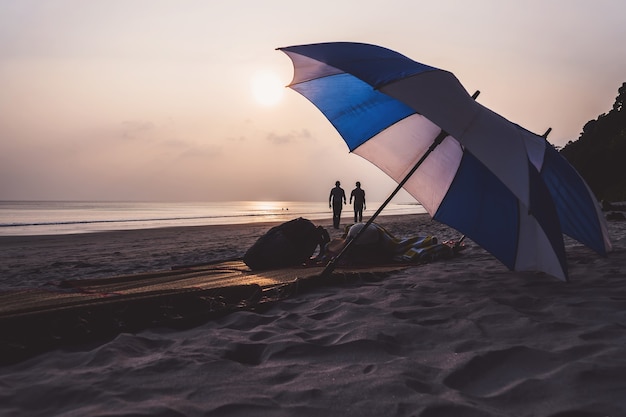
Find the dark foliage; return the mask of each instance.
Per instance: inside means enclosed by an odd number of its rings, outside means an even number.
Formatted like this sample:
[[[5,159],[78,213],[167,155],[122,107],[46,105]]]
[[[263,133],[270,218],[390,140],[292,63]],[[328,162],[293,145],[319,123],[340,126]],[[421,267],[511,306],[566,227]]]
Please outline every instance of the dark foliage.
[[[597,119],[589,121],[584,127],[580,137],[577,141],[571,141],[561,150],[561,154],[576,168],[591,188],[599,200],[618,201],[626,201],[626,82],[618,90],[618,95],[612,109],[606,114],[601,114]]]

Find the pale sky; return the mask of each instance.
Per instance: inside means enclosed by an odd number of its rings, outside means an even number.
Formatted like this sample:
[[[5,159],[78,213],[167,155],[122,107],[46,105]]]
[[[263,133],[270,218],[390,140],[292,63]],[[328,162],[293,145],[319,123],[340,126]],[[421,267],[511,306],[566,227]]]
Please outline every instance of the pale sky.
[[[147,200],[156,201],[279,200],[324,201],[337,178],[348,192],[359,179],[370,201],[383,201],[396,185],[370,163],[348,152],[346,145],[322,114],[303,97],[286,87],[293,74],[291,62],[277,47],[331,41],[352,41],[376,44],[399,52],[419,62],[453,72],[470,93],[480,89],[480,103],[539,135],[552,126],[549,141],[559,147],[578,138],[585,123],[610,110],[619,88],[626,79],[626,3],[622,0],[529,0],[521,2],[498,0],[377,1],[363,0],[318,0],[314,2],[231,0],[0,0],[0,200]],[[255,79],[265,79],[265,86],[279,86],[266,92],[255,92]]]

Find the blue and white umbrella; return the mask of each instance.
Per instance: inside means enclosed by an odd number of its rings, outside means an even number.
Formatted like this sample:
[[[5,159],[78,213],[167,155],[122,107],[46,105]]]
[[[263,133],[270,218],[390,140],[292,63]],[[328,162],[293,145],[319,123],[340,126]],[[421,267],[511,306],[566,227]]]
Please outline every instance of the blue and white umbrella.
[[[396,52],[378,46],[359,43],[338,42],[295,46],[280,48],[294,63],[294,75],[290,87],[310,100],[335,127],[351,151],[378,166],[420,202],[433,218],[462,232],[492,254],[511,270],[526,271],[542,271],[563,280],[568,280],[562,232],[567,234],[604,255],[611,247],[605,223],[597,202],[580,176],[545,140],[498,115],[475,101],[452,73],[416,62]]]

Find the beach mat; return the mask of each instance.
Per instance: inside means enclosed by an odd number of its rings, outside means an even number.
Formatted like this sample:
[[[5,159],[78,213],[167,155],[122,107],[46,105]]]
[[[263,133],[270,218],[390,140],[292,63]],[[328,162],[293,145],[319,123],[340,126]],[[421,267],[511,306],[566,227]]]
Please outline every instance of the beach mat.
[[[98,279],[67,280],[59,282],[52,289],[29,289],[0,292],[0,364],[14,363],[45,351],[61,347],[107,340],[123,332],[137,332],[150,327],[189,328],[240,309],[254,310],[267,307],[270,303],[319,286],[339,285],[360,280],[370,281],[383,279],[387,274],[411,266],[404,264],[340,267],[328,276],[322,276],[323,266],[306,266],[263,271],[252,271],[240,260],[176,268],[168,270]]]

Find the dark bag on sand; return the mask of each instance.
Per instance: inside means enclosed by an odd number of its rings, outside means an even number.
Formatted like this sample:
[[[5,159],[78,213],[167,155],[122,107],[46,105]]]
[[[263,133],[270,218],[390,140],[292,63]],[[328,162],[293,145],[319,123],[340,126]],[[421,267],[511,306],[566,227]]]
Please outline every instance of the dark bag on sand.
[[[309,220],[300,217],[272,228],[265,234],[258,239],[253,246],[248,249],[242,260],[253,270],[268,269],[300,265],[311,257],[320,241],[320,232],[316,226]]]

